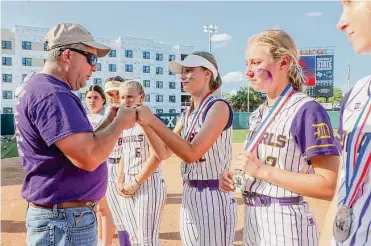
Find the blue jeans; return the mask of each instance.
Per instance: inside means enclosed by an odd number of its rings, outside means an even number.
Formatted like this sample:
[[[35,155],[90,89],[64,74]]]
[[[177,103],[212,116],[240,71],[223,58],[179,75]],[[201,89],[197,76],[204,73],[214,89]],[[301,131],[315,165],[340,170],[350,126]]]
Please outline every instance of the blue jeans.
[[[97,246],[97,225],[95,211],[90,207],[83,207],[63,209],[58,209],[55,207],[52,209],[36,208],[29,205],[26,212],[27,246],[62,246],[66,245],[71,246]]]

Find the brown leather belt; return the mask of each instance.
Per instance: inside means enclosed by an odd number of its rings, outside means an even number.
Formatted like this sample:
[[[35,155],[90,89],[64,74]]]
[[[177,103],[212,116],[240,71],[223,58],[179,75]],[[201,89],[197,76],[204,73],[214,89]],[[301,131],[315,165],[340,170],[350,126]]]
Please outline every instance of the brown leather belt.
[[[96,204],[96,202],[92,201],[67,201],[69,202],[65,202],[57,204],[57,209],[73,208],[80,207],[94,207]],[[29,202],[30,205],[36,208],[43,208],[52,209],[54,205],[45,204],[47,205],[36,204],[31,202]]]

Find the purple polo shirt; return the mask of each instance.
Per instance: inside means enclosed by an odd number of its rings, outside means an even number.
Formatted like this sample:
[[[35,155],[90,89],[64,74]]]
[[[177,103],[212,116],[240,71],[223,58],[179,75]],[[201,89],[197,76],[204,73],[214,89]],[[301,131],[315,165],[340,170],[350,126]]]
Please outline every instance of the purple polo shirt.
[[[44,74],[35,74],[27,83],[19,98],[19,102],[16,107],[15,120],[18,148],[22,164],[25,171],[25,177],[22,190],[22,195],[25,200],[38,204],[54,204],[67,201],[86,200],[100,200],[106,191],[107,183],[107,168],[106,163],[101,164],[94,172],[89,172],[76,167],[54,143],[72,134],[83,132],[92,132],[92,128],[82,105],[78,97],[72,93],[67,84],[60,80],[50,75]]]

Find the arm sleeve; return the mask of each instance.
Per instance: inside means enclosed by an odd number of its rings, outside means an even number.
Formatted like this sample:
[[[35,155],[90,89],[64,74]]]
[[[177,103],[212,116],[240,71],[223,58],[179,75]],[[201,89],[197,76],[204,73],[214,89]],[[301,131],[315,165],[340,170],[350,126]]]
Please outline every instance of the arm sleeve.
[[[305,156],[309,161],[312,156],[327,155],[339,155],[335,142],[333,131],[329,117],[327,113],[323,107],[317,102],[313,100],[305,103],[299,110],[294,117],[290,130],[294,140],[299,147],[303,156]]]
[[[66,93],[56,93],[46,98],[30,110],[30,115],[41,136],[48,146],[50,146],[56,142],[72,134],[82,132],[92,132],[92,128],[81,104],[78,99]]]

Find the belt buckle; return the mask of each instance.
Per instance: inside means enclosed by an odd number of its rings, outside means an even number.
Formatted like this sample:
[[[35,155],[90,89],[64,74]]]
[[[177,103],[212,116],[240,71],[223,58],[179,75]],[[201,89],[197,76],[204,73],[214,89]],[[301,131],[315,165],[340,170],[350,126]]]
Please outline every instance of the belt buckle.
[[[271,203],[271,198],[267,196],[261,196],[260,198],[259,196],[260,203],[261,201],[261,206],[268,207],[270,206],[272,202]]]

